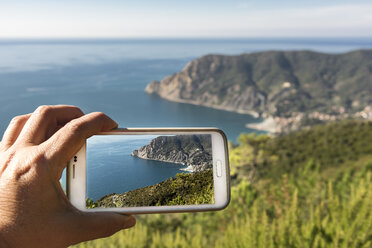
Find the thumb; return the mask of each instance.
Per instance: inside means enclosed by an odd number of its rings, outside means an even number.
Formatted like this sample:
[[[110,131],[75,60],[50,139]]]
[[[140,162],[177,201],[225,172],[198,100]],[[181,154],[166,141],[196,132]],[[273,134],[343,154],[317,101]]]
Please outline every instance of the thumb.
[[[107,237],[112,235],[120,230],[125,229],[132,227],[136,224],[136,220],[133,216],[115,213],[94,213],[76,212],[69,216],[70,220],[64,218],[64,222],[70,223],[67,228],[69,229],[67,233],[69,233],[68,237],[66,237],[70,244],[74,244],[90,240]]]

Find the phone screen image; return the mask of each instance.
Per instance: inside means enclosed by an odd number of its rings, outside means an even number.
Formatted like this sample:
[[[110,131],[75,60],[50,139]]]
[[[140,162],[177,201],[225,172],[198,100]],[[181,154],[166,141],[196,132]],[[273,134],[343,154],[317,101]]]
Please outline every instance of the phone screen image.
[[[158,206],[189,205],[214,204],[213,162],[212,155],[212,140],[210,134],[161,135],[98,135],[87,139],[86,158],[86,209]]]

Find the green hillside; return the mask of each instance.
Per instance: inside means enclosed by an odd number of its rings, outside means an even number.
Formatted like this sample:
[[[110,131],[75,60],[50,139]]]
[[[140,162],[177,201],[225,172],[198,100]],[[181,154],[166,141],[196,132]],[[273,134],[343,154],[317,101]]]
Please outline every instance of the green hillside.
[[[153,206],[176,205],[208,204],[213,204],[214,200],[213,178],[212,169],[209,169],[205,171],[187,174],[185,173],[180,173],[173,177],[157,184],[133,190],[122,194],[111,194],[103,197],[94,203],[92,201],[90,205],[91,208],[96,207],[128,207]],[[113,202],[113,196],[115,195],[115,202]]]
[[[290,173],[294,174],[303,169],[306,163],[311,161],[322,170],[344,166],[348,166],[364,156],[368,155],[372,155],[372,121],[346,120],[345,121],[315,126],[313,128],[299,132],[295,132],[282,136],[274,138],[266,135],[257,136],[256,134],[242,134],[239,138],[239,146],[232,145],[233,149],[230,153],[230,159],[233,165],[232,172],[233,176],[240,178],[245,178],[249,175],[258,174],[262,177],[269,178],[274,180],[284,173]]]
[[[312,128],[312,129],[274,138],[267,136],[242,135],[237,145],[231,144],[230,155],[233,173],[232,199],[228,208],[222,211],[205,213],[170,214],[138,216],[138,222],[135,228],[122,231],[109,238],[83,243],[75,247],[283,247],[372,247],[372,241],[372,126],[371,122],[345,121]]]

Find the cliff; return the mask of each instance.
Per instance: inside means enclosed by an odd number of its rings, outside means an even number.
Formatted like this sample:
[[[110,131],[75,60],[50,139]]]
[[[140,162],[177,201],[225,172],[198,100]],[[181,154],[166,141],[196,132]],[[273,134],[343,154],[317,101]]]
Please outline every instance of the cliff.
[[[142,159],[155,160],[160,161],[181,164],[189,167],[186,169],[192,172],[197,172],[212,168],[212,156],[211,139],[210,135],[178,135],[174,136],[160,136],[154,139],[148,144],[132,152],[132,155]]]
[[[209,55],[202,57],[191,62],[180,72],[167,77],[160,81],[153,81],[145,89],[146,93],[156,94],[165,99],[172,101],[188,103],[243,113],[247,113],[263,117],[271,116],[285,118],[294,117],[298,119],[298,113],[315,115],[322,114],[331,115],[354,114],[372,104],[372,50],[360,50],[342,54],[326,54],[308,51],[273,51],[245,54],[237,56]]]

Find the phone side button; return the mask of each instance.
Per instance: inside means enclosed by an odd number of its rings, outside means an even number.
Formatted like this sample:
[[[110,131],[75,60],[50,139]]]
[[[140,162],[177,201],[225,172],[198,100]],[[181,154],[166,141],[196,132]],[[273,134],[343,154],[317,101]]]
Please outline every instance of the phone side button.
[[[216,163],[216,167],[217,177],[221,177],[222,175],[222,162],[219,160],[217,160]]]

